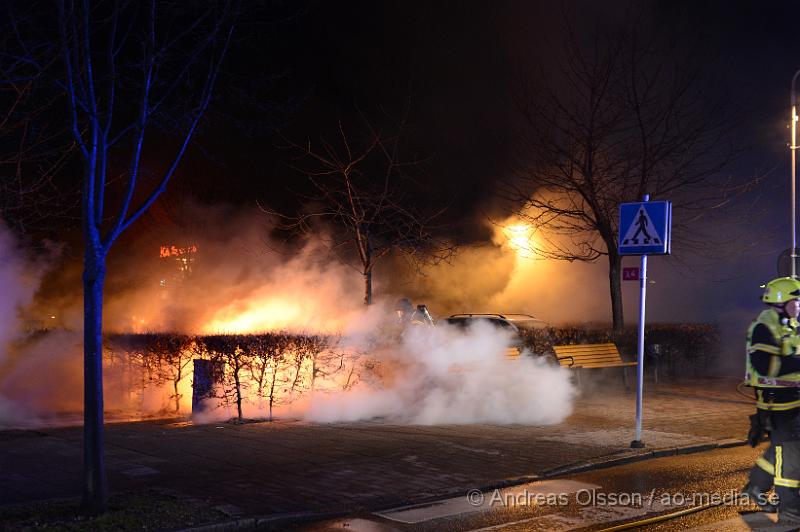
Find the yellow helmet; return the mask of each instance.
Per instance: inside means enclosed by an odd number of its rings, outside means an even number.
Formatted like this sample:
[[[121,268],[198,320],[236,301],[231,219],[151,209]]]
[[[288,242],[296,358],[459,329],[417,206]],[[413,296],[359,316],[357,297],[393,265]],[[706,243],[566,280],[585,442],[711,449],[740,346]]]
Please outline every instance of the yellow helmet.
[[[764,286],[765,289],[762,295],[762,301],[766,303],[775,304],[785,303],[792,300],[800,299],[800,280],[794,279],[790,277],[783,277],[772,280]]]

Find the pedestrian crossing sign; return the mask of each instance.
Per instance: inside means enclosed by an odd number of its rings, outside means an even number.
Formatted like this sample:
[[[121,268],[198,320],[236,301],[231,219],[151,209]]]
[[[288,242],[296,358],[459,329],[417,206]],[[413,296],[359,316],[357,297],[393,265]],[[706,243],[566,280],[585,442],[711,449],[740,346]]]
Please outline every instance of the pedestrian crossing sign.
[[[670,254],[671,250],[671,224],[672,204],[668,201],[656,201],[653,202],[624,203],[620,205],[619,244],[618,248],[620,255]]]

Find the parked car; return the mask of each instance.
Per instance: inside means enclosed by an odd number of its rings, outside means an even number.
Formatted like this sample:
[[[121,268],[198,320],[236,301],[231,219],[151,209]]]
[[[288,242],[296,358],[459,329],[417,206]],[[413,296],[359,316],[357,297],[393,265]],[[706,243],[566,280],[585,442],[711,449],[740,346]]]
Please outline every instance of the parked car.
[[[447,323],[458,327],[467,328],[477,322],[488,323],[496,327],[510,331],[512,338],[512,342],[507,351],[506,357],[510,359],[517,359],[521,353],[524,346],[524,342],[521,334],[521,330],[526,329],[543,329],[549,326],[547,322],[526,314],[502,314],[480,313],[463,313],[461,314],[454,314],[445,319]]]

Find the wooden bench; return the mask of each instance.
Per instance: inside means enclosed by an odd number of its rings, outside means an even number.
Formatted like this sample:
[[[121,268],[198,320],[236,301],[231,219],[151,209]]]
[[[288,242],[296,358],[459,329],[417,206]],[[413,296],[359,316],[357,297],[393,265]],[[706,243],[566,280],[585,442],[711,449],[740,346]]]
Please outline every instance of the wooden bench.
[[[560,366],[579,369],[589,369],[623,367],[623,382],[627,389],[627,381],[626,368],[630,366],[636,366],[638,362],[627,362],[623,361],[615,344],[611,343],[602,344],[588,344],[560,345],[552,346]],[[580,385],[580,373],[578,373],[579,383]]]

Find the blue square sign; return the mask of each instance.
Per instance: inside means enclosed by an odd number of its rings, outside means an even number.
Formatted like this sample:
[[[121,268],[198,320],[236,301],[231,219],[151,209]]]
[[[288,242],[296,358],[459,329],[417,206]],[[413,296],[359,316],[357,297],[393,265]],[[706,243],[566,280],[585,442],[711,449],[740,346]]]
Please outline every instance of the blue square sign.
[[[619,254],[624,255],[667,254],[671,253],[671,224],[672,204],[668,201],[655,201],[651,202],[625,203],[620,205],[619,244]]]

